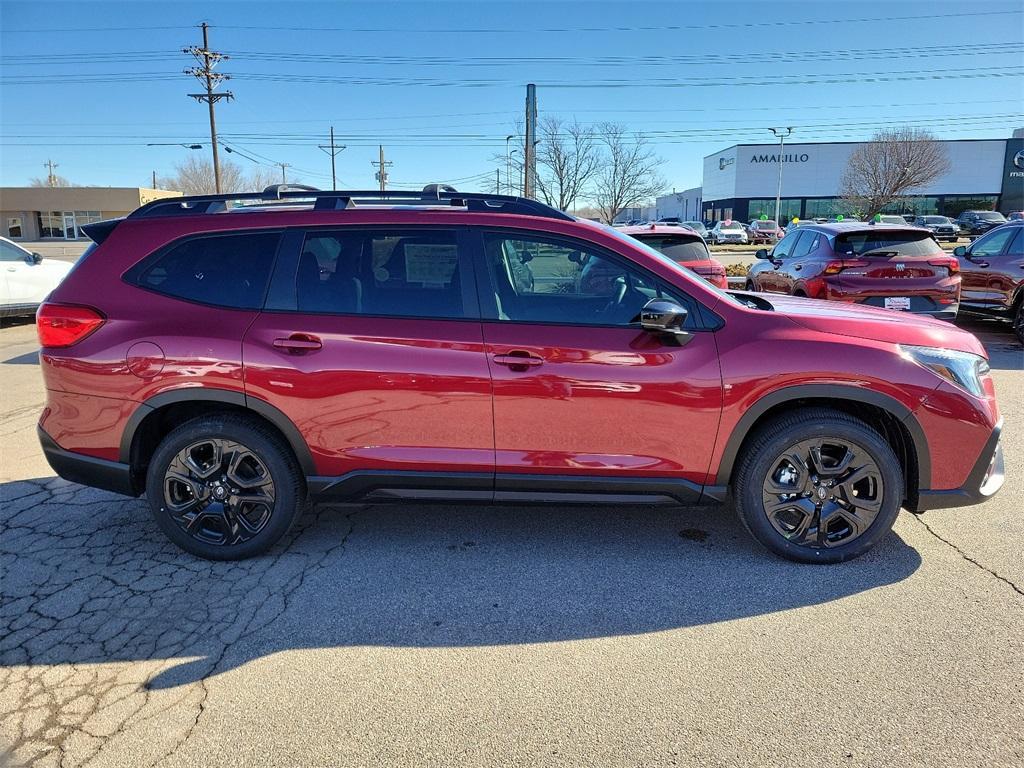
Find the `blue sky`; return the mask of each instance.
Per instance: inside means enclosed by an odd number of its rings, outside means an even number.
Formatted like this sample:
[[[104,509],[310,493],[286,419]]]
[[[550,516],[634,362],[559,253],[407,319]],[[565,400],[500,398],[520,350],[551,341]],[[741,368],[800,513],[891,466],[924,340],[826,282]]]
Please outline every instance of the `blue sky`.
[[[187,97],[199,84],[181,72],[193,62],[179,49],[200,42],[199,21],[211,23],[211,47],[233,56],[222,65],[236,100],[218,106],[218,126],[224,142],[265,164],[290,163],[289,175],[315,185],[329,186],[330,159],[315,146],[326,141],[330,125],[346,149],[338,158],[339,187],[372,188],[378,141],[386,147],[393,187],[446,179],[465,189],[490,189],[508,136],[522,112],[526,82],[537,82],[540,113],[588,123],[616,120],[649,137],[664,162],[661,173],[677,190],[700,184],[702,157],[732,144],[771,140],[768,126],[795,126],[794,141],[863,140],[877,127],[914,123],[944,138],[1002,138],[1024,123],[1024,16],[1020,2],[696,2],[381,2],[97,2],[51,3],[0,2],[1,63],[0,184],[21,185],[44,173],[48,157],[59,163],[58,173],[79,184],[146,185],[153,169],[163,176],[190,151],[175,142],[210,144],[206,108]]]

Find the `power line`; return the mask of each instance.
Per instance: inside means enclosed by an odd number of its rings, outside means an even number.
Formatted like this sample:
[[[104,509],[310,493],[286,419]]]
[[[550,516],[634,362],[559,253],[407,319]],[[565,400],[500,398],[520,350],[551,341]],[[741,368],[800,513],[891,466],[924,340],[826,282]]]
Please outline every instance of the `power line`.
[[[205,85],[205,93],[187,94],[192,98],[208,104],[211,142],[216,192],[221,193],[221,178],[219,162],[215,114],[215,103],[221,100],[230,100],[234,97],[230,90],[215,94],[215,89],[223,82],[230,79],[229,75],[215,72],[215,67],[228,57],[221,53],[210,50],[208,38],[208,23],[201,23],[203,43],[201,48],[194,46],[183,49],[183,52],[193,55],[201,66],[184,70],[185,74],[192,74]]]

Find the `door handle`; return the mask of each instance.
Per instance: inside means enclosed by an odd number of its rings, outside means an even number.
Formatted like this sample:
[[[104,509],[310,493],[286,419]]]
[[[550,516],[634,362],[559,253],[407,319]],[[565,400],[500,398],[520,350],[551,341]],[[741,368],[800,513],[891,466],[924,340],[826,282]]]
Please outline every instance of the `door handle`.
[[[524,371],[532,367],[536,367],[542,365],[544,360],[525,351],[515,350],[508,353],[494,355],[493,359],[495,363],[507,366],[513,370]]]
[[[286,338],[276,338],[272,341],[274,347],[285,351],[291,354],[303,354],[321,349],[322,347],[322,341],[317,337],[310,334],[298,334],[293,334]]]
[[[793,266],[795,270],[801,270],[802,268],[802,264],[797,264]]]

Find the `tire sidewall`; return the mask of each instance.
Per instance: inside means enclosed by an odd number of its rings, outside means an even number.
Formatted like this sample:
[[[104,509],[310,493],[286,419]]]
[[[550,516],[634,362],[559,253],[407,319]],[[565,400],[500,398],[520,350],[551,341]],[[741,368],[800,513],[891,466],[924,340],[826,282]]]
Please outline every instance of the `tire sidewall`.
[[[898,460],[890,447],[883,438],[868,427],[840,421],[803,425],[783,430],[766,442],[757,455],[744,465],[744,479],[739,490],[738,511],[746,527],[759,542],[774,552],[789,559],[807,563],[837,563],[857,557],[872,548],[892,528],[901,507],[904,493],[903,479]],[[851,442],[868,452],[879,468],[884,486],[884,496],[882,508],[866,532],[849,543],[830,548],[814,548],[802,546],[789,541],[773,527],[764,511],[763,482],[776,458],[787,448],[797,442],[814,438],[838,438]]]
[[[212,416],[192,420],[172,430],[159,445],[150,462],[146,477],[146,497],[158,527],[180,548],[199,557],[215,560],[233,560],[247,558],[265,551],[287,533],[301,512],[302,492],[297,465],[289,451],[267,431],[241,419]],[[275,501],[270,520],[260,532],[247,542],[228,546],[210,544],[191,537],[176,524],[164,507],[163,481],[167,468],[178,452],[195,442],[212,438],[220,438],[240,443],[255,453],[268,469],[274,483]]]

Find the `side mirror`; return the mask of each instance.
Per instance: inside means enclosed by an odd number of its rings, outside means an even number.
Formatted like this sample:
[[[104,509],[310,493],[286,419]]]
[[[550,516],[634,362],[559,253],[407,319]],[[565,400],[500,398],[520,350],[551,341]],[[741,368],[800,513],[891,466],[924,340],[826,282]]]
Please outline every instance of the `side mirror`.
[[[640,313],[640,322],[643,329],[651,333],[670,335],[681,341],[689,338],[691,334],[683,329],[688,313],[686,309],[674,301],[667,299],[656,298],[650,300],[645,304]]]
[[[42,255],[36,252],[34,252],[25,257],[25,260],[28,264],[33,265],[40,264],[43,259]]]
[[[969,258],[966,246],[960,245],[955,247],[953,251],[953,255],[959,258]]]
[[[765,260],[769,258],[769,254],[767,249],[762,248],[755,251],[755,258]]]

